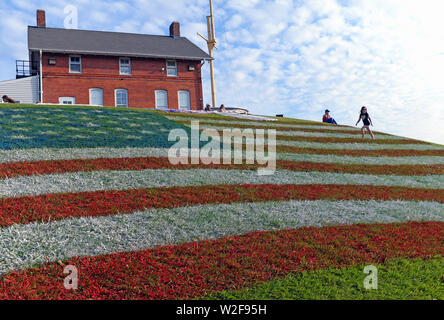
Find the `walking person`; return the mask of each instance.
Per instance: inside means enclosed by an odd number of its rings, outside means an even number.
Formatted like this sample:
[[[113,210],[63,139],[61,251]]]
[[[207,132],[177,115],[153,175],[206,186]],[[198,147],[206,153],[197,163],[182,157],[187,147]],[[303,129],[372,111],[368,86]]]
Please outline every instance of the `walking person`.
[[[338,125],[337,124],[337,122],[331,117],[329,113],[331,112],[327,109],[326,108],[325,113],[322,120],[325,123],[329,123]]]
[[[370,134],[372,139],[375,139],[374,135],[370,128],[370,125],[373,126],[372,120],[367,111],[367,109],[364,105],[361,109],[360,115],[356,125],[356,127],[361,120],[363,121],[363,126],[361,129],[362,137],[363,139],[365,134],[365,130],[366,128],[369,134]]]

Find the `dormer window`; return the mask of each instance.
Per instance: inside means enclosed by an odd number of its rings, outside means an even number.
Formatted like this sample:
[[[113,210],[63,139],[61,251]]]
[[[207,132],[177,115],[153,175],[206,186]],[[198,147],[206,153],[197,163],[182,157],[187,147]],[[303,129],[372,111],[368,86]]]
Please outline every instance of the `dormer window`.
[[[72,73],[80,73],[82,72],[81,61],[81,57],[79,56],[70,56],[69,59],[69,72]]]
[[[120,58],[119,61],[120,71],[120,75],[131,75],[131,62],[129,58]]]
[[[174,60],[168,60],[166,61],[167,69],[167,76],[177,76],[177,62]]]

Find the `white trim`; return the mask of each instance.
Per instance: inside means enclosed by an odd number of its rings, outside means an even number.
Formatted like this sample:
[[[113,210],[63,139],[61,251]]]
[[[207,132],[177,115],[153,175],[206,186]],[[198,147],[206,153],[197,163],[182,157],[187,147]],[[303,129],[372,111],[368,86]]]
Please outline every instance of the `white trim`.
[[[181,110],[191,110],[191,96],[190,91],[186,90],[179,90],[178,93],[178,109]],[[188,108],[181,108],[180,103],[180,93],[182,92],[186,92],[188,95]]]
[[[176,60],[166,60],[166,73],[167,77],[178,77],[178,65]],[[169,67],[168,66],[168,62],[174,62],[175,64],[175,74],[173,75],[169,75],[168,72]]]
[[[115,104],[116,107],[129,107],[129,94],[128,89],[122,88],[118,88],[114,90]],[[120,90],[124,90],[126,92],[127,104],[126,106],[118,105],[117,104],[117,91],[119,91]]]
[[[119,74],[122,75],[130,75],[132,74],[131,63],[131,59],[126,57],[120,57],[119,60]],[[130,69],[129,73],[122,73],[121,66],[122,68],[122,63],[120,62],[124,59],[129,61],[129,69]]]
[[[105,91],[101,88],[96,87],[94,88],[89,88],[89,105],[102,106],[104,105],[104,94],[103,92]],[[92,100],[91,96],[92,90],[101,90],[102,98],[102,104],[91,104]]]
[[[40,84],[40,103],[43,103],[43,85],[42,68],[42,50],[40,50],[40,68],[39,72]]]
[[[69,58],[69,73],[76,74],[81,74],[82,72],[82,57],[79,55],[70,55]],[[80,66],[80,72],[78,71],[72,71],[71,68],[71,58],[79,58]]]

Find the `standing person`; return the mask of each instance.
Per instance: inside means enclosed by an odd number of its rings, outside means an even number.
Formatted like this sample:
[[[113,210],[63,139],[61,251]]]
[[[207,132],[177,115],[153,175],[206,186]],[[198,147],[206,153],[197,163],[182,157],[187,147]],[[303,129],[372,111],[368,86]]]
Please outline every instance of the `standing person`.
[[[370,124],[372,127],[373,125],[371,118],[367,112],[367,109],[364,105],[361,109],[360,115],[356,125],[356,127],[361,120],[363,121],[363,127],[361,128],[362,138],[364,138],[365,133],[365,129],[367,129],[367,130],[371,136],[372,139],[376,139],[374,137],[374,135],[370,128]]]
[[[321,120],[325,123],[337,124],[337,123],[329,114],[330,111],[327,109],[326,108],[325,113],[323,117],[323,120]]]

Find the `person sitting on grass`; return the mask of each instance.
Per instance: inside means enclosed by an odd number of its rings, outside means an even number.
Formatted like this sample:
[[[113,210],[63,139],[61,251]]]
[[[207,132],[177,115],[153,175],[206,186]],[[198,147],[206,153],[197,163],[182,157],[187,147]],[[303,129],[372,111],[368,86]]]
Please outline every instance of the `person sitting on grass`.
[[[6,95],[3,95],[2,99],[4,103],[15,103],[15,100],[11,98]]]
[[[226,112],[227,111],[224,105],[225,104],[221,104],[221,105],[219,109],[220,112]]]
[[[207,104],[204,110],[204,111],[208,112],[211,111],[211,107],[210,104]]]
[[[363,121],[363,127],[361,128],[362,138],[364,138],[365,133],[365,129],[367,129],[367,130],[371,136],[372,139],[375,139],[374,135],[370,128],[370,125],[373,126],[372,120],[367,112],[367,109],[364,105],[361,109],[360,115],[356,125],[356,127],[361,120]]]
[[[327,109],[326,108],[325,113],[323,117],[323,120],[321,120],[325,123],[329,123],[338,125],[337,124],[337,123],[329,114],[330,111]]]

